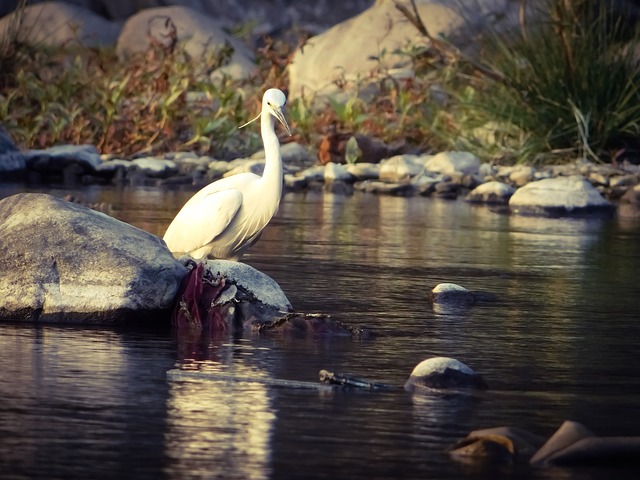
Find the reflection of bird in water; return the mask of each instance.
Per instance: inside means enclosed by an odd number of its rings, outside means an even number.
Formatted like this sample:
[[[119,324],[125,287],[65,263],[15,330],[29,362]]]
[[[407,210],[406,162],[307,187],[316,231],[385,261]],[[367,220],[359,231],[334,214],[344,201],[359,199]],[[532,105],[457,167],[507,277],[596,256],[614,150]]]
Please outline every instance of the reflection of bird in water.
[[[263,96],[261,113],[245,126],[261,117],[261,132],[265,153],[265,168],[262,176],[251,173],[243,173],[224,178],[210,184],[195,194],[182,208],[169,226],[164,236],[164,240],[172,253],[177,256],[187,254],[197,259],[209,257],[214,258],[238,260],[247,248],[257,241],[261,232],[277,211],[282,191],[283,173],[279,142],[275,130],[275,120],[279,121],[291,135],[283,110],[286,100],[284,93],[277,89],[268,89]]]

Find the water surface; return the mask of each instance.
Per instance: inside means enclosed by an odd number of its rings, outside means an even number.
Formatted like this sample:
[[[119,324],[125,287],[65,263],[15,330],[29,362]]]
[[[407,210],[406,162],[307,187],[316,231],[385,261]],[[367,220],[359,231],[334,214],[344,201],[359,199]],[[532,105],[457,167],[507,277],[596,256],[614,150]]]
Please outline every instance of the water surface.
[[[286,194],[277,217],[244,260],[276,279],[297,311],[330,314],[333,318],[378,332],[374,339],[178,336],[165,328],[158,331],[0,324],[0,478],[45,478],[167,478],[310,479],[341,478],[554,478],[587,479],[638,478],[638,468],[531,469],[524,465],[494,468],[456,464],[443,451],[473,429],[512,424],[548,437],[566,419],[578,421],[600,435],[640,435],[640,380],[638,376],[640,225],[619,220],[551,219],[506,216],[459,201],[355,195],[350,197],[313,192]],[[416,363],[432,355],[454,356],[482,374],[492,389],[479,396],[435,395],[273,387],[264,382],[268,377],[316,382],[322,368],[401,386]],[[159,236],[191,192],[141,188],[87,188],[74,192],[78,198]],[[426,302],[426,293],[440,282],[453,282],[497,298],[455,315],[435,313]],[[0,185],[0,196],[35,188]],[[209,374],[218,372],[230,375],[219,381]],[[60,197],[69,190],[51,190]]]

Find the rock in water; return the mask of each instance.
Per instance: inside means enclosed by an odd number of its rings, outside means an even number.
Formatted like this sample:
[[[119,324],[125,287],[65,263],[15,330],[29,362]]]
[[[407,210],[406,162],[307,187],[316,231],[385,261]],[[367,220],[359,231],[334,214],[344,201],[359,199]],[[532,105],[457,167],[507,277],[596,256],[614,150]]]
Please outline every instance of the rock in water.
[[[176,327],[201,327],[207,329],[221,331],[228,330],[237,332],[249,327],[271,326],[273,322],[286,318],[293,310],[289,301],[279,286],[273,279],[247,264],[226,260],[208,260],[196,263],[191,257],[185,256],[181,260],[191,271],[183,281],[173,313],[172,322]]]
[[[529,183],[515,191],[509,201],[509,207],[513,213],[524,215],[561,216],[611,215],[614,211],[614,206],[608,201],[582,176],[576,175],[565,177],[549,178]]]
[[[455,359],[447,357],[434,357],[423,361],[415,367],[405,385],[405,390],[412,391],[426,389],[458,389],[462,388],[477,389],[485,389],[489,387],[481,376],[465,364]]]
[[[157,314],[172,305],[182,278],[188,271],[177,261],[158,237],[106,215],[46,194],[23,193],[0,200],[0,319],[31,321],[87,323],[123,323],[139,319],[168,320]]]
[[[226,260],[216,259],[216,260],[206,260],[206,267],[213,273],[217,273],[232,279],[237,286],[243,288],[259,302],[283,313],[294,311],[288,299],[277,283],[270,277],[247,264]]]
[[[457,314],[465,312],[471,306],[475,303],[476,299],[474,293],[459,285],[452,283],[440,283],[430,292],[428,292],[427,297],[436,313],[445,314]]]

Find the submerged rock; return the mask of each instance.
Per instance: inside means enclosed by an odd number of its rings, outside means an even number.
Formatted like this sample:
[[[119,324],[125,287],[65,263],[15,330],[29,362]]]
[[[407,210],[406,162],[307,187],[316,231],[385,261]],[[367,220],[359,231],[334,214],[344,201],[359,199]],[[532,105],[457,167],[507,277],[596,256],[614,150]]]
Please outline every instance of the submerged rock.
[[[406,390],[411,391],[427,389],[458,389],[462,388],[479,389],[487,389],[488,386],[482,377],[472,369],[465,364],[455,359],[447,357],[434,357],[423,361],[416,366],[404,386]]]
[[[485,434],[485,435],[474,437],[470,436],[456,443],[448,452],[453,459],[464,461],[471,459],[479,459],[496,464],[511,463],[515,460],[517,453],[516,447],[512,441],[508,436],[492,434]]]
[[[457,459],[466,458],[479,458],[493,461],[499,460],[511,462],[517,457],[528,459],[544,444],[544,438],[518,427],[505,426],[483,429],[470,432],[467,436],[449,449],[450,455]],[[503,456],[504,450],[498,447],[489,444],[496,443],[508,448],[508,457]]]
[[[178,327],[195,327],[216,330],[242,331],[245,323],[254,321],[271,322],[282,317],[293,310],[284,293],[273,279],[245,263],[225,260],[209,260],[197,263],[188,256],[181,259],[191,271],[183,280],[174,310],[172,321]]]
[[[582,424],[574,421],[565,421],[555,433],[544,442],[544,438],[517,427],[498,427],[474,431],[451,447],[447,452],[455,459],[467,462],[476,461],[486,463],[509,463],[517,459],[525,461],[536,467],[551,467],[556,466],[575,467],[584,466],[615,467],[640,464],[640,437],[636,436],[613,437],[597,436]]]
[[[225,260],[209,260],[197,263],[189,257],[183,257],[182,261],[192,270],[183,280],[173,314],[173,324],[179,328],[194,327],[208,331],[221,332],[272,334],[277,333],[296,336],[321,335],[334,335],[367,336],[368,332],[332,319],[327,315],[295,312],[286,296],[279,286],[271,277],[244,263]]]
[[[436,313],[448,314],[453,313],[458,313],[467,309],[473,305],[476,301],[474,293],[459,285],[452,283],[442,283],[434,287],[432,291],[428,292],[427,298]]]
[[[167,321],[158,312],[167,310],[172,304],[186,270],[173,256],[159,238],[109,216],[46,194],[23,193],[11,196],[0,201],[0,319],[25,321],[91,323],[122,323],[140,319],[158,322]]]

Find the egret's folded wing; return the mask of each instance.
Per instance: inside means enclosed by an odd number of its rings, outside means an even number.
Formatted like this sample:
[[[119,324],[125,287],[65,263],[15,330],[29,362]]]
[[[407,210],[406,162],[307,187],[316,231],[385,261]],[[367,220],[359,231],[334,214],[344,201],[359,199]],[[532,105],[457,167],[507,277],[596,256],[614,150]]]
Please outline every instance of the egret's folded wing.
[[[189,252],[206,245],[222,233],[231,222],[239,210],[242,203],[242,193],[235,189],[229,189],[210,193],[188,202],[179,212],[169,226],[163,238],[171,252]]]

